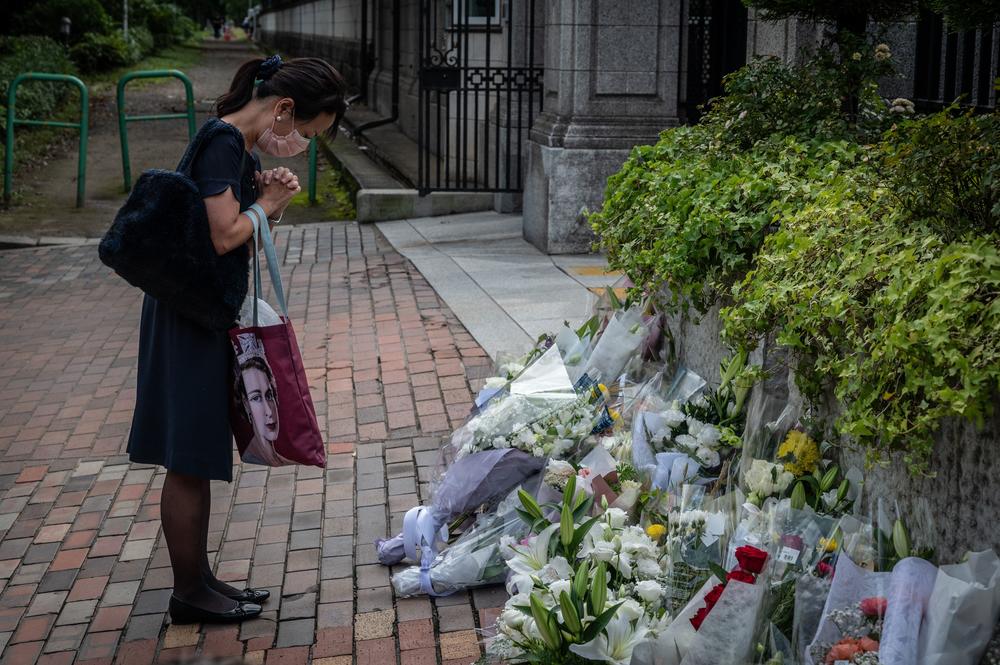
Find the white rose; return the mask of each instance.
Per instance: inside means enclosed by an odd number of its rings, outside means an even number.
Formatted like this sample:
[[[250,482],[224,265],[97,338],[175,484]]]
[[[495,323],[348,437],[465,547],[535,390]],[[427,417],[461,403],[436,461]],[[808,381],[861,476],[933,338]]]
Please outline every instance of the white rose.
[[[588,555],[597,561],[610,562],[617,556],[617,551],[612,543],[605,541],[597,541],[594,545]]]
[[[637,572],[641,577],[648,578],[657,578],[663,571],[661,566],[657,559],[649,557],[641,557],[637,562],[636,568]]]
[[[686,419],[688,434],[694,437],[697,437],[705,426],[704,423],[692,417],[687,417]]]
[[[671,408],[666,411],[663,416],[667,426],[671,428],[675,428],[681,424],[684,423],[686,418],[683,412],[676,408]]]
[[[698,441],[694,436],[687,434],[675,436],[675,443],[679,446],[687,448],[698,448]]]
[[[710,468],[718,466],[720,463],[720,456],[718,452],[707,447],[702,447],[697,450],[696,455],[703,466]]]
[[[499,618],[502,625],[509,630],[519,630],[523,625],[527,617],[522,611],[512,608],[507,608],[502,611]]]
[[[642,580],[636,586],[635,591],[637,595],[645,601],[650,603],[658,600],[663,594],[663,590],[659,583],[653,580]]]
[[[638,619],[643,615],[644,611],[642,607],[638,602],[631,598],[628,598],[622,602],[618,610],[618,614],[624,617],[630,622]]]
[[[721,438],[721,431],[713,425],[707,423],[696,436],[699,445],[710,448],[714,448]]]

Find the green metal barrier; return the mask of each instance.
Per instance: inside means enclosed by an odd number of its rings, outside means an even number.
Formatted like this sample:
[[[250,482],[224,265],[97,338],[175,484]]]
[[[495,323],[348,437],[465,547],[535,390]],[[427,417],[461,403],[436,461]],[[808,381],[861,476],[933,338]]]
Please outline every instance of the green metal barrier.
[[[134,121],[145,121],[179,119],[186,118],[188,122],[189,139],[193,139],[196,133],[196,121],[193,90],[190,79],[180,70],[150,70],[130,72],[120,78],[117,85],[117,104],[119,129],[122,158],[124,189],[127,193],[131,188],[131,169],[127,133],[127,123]],[[186,111],[182,113],[157,114],[149,115],[125,115],[125,87],[131,81],[136,79],[165,78],[176,77],[184,84],[186,96]]]
[[[46,126],[76,129],[80,131],[76,207],[83,207],[85,195],[85,180],[89,114],[89,96],[87,87],[79,78],[69,75],[48,73],[27,72],[18,75],[10,84],[7,97],[6,136],[4,193],[4,201],[9,201],[12,189],[13,173],[14,125],[39,126]],[[80,89],[81,103],[81,117],[78,123],[24,119],[17,119],[15,110],[17,89],[20,84],[28,80],[56,81],[69,83]]]
[[[317,203],[317,140],[314,136],[310,141],[308,157],[309,179],[308,188],[308,200],[311,205]]]

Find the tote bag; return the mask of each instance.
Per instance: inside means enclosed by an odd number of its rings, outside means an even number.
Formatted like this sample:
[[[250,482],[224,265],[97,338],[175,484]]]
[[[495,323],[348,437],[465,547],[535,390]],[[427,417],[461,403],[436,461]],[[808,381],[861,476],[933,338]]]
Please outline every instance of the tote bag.
[[[254,220],[255,245],[262,242],[277,303],[281,314],[281,323],[276,325],[259,325],[257,299],[261,289],[261,276],[258,253],[254,251],[253,264],[254,290],[252,325],[230,329],[229,334],[235,354],[233,397],[230,418],[231,426],[243,462],[272,466],[299,464],[326,468],[325,445],[319,429],[297,341],[289,318],[276,255],[267,221]],[[254,219],[255,210],[247,213]]]
[[[175,171],[156,169],[144,171],[98,246],[100,260],[128,282],[195,323],[212,330],[226,331],[234,324],[247,292],[248,255],[242,246],[222,256],[218,255],[212,242],[204,200],[191,176],[193,165],[201,150],[217,135],[238,132],[234,127],[213,117],[206,122],[189,146]]]

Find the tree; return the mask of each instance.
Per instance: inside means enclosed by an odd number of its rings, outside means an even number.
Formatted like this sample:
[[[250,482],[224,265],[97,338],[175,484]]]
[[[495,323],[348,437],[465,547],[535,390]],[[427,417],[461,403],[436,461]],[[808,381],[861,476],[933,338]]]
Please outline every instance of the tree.
[[[833,24],[838,34],[848,32],[858,35],[864,35],[869,20],[889,21],[915,14],[920,6],[918,0],[853,0],[845,1],[815,0],[742,0],[746,6],[756,8],[762,11],[764,18],[773,20],[797,17],[817,21],[825,21]],[[979,0],[986,3],[990,0]]]

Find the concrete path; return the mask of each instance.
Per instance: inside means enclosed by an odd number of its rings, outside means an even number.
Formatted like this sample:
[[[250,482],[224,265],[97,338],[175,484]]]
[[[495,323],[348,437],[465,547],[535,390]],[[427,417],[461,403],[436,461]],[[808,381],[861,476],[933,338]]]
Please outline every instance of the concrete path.
[[[494,358],[503,353],[522,354],[540,334],[558,331],[564,320],[577,325],[587,318],[599,290],[620,278],[619,274],[605,272],[606,262],[602,255],[547,256],[522,239],[522,216],[480,212],[448,216],[377,223],[377,227],[396,250],[412,262],[480,345]]]
[[[341,222],[280,229],[277,239],[290,306],[329,456],[328,470],[302,467],[269,468],[235,463],[233,483],[214,482],[209,555],[220,577],[237,585],[247,583],[273,591],[263,618],[237,626],[173,626],[165,614],[172,581],[159,520],[163,469],[130,464],[124,452],[134,402],[140,293],[101,265],[92,246],[30,248],[3,252],[0,271],[0,663],[12,665],[59,664],[148,665],[155,662],[182,662],[197,654],[241,659],[249,664],[316,665],[468,665],[480,656],[482,629],[491,625],[506,596],[498,586],[438,599],[395,597],[387,569],[377,564],[372,541],[400,531],[403,512],[429,497],[424,484],[437,461],[440,438],[466,418],[477,381],[487,373],[491,360],[416,269],[378,237],[373,227]]]

